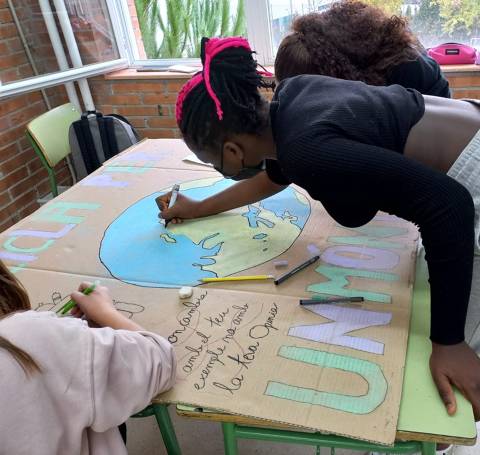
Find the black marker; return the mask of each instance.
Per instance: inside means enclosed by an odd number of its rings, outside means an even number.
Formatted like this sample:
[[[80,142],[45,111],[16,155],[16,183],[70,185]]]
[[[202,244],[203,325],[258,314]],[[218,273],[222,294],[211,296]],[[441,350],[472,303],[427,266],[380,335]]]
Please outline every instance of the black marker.
[[[311,258],[307,261],[299,265],[290,271],[285,274],[274,280],[274,284],[277,285],[281,283],[298,272],[302,270],[315,262],[321,258],[318,255]]]
[[[348,303],[363,302],[365,298],[361,297],[355,297],[357,296],[353,297],[342,297],[327,299],[301,299],[300,301],[300,305],[326,304],[333,303]]]

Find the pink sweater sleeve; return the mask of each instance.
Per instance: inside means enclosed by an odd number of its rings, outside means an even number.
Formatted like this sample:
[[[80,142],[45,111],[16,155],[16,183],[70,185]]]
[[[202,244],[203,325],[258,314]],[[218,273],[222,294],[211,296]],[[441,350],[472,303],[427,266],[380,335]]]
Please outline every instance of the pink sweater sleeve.
[[[126,421],[130,416],[146,407],[156,395],[171,388],[175,382],[176,362],[173,347],[163,338],[147,331],[137,332],[102,328],[90,330],[92,336],[90,372],[93,409],[93,415],[91,427],[94,431],[101,432]]]

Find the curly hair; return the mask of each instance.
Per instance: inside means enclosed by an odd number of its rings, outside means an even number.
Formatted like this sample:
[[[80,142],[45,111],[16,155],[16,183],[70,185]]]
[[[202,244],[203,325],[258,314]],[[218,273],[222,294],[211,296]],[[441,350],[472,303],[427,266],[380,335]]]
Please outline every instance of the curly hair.
[[[275,74],[278,81],[301,74],[319,74],[349,80],[359,80],[372,85],[386,85],[389,69],[403,62],[415,60],[423,48],[417,39],[408,28],[406,19],[398,16],[387,17],[380,9],[355,0],[347,0],[333,4],[330,9],[322,13],[312,13],[297,17],[292,24],[292,32],[283,39],[279,47],[275,62]]]

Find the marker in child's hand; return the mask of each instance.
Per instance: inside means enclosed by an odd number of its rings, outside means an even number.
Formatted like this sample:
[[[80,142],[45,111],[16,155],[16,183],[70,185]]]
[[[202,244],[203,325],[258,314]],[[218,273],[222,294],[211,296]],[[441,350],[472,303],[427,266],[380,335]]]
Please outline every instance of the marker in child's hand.
[[[76,303],[73,299],[70,299],[64,306],[60,308],[57,312],[63,315],[67,314],[69,311],[75,307]],[[82,291],[81,291],[84,295],[88,295],[91,294],[100,283],[97,279],[93,284]]]
[[[177,199],[180,187],[179,183],[172,186],[172,192],[170,200],[168,205],[168,209],[170,209],[175,203]],[[163,207],[158,197],[156,201],[158,208],[162,211],[163,211]],[[171,220],[164,220],[165,229],[170,221]]]

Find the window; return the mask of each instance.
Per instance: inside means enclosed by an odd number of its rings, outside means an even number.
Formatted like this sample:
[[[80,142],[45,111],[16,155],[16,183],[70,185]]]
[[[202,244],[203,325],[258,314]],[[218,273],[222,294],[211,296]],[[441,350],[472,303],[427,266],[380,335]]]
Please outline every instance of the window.
[[[272,64],[280,41],[289,30],[292,19],[297,15],[315,11],[326,11],[334,0],[185,0],[117,0],[129,2],[129,10],[127,14],[130,31],[130,41],[133,45],[136,63],[150,65],[168,65],[174,63],[173,59],[198,57],[199,41],[202,36],[228,35],[246,35],[257,52],[259,61],[265,64]],[[365,2],[380,7],[388,14],[396,14],[408,17],[411,27],[426,48],[445,42],[461,42],[480,48],[480,0],[362,0]],[[153,59],[166,59],[161,62]]]
[[[200,39],[204,36],[228,36],[245,35],[246,31],[245,22],[245,0],[226,1],[222,0],[135,0],[136,11],[146,56],[149,59],[198,58],[200,54]]]
[[[111,0],[17,0],[7,0],[0,27],[3,59],[0,65],[0,96],[7,96],[107,72],[114,68],[129,66],[125,53],[121,53],[117,45],[112,21],[116,15]]]
[[[423,45],[427,48],[446,42],[460,42],[480,47],[480,0],[363,0],[364,2],[381,8],[388,14],[395,14],[407,17],[413,31],[419,38]],[[314,11],[326,11],[334,1],[330,0],[268,0],[271,19],[272,41],[272,53],[276,50],[283,36],[288,32],[293,16]]]

